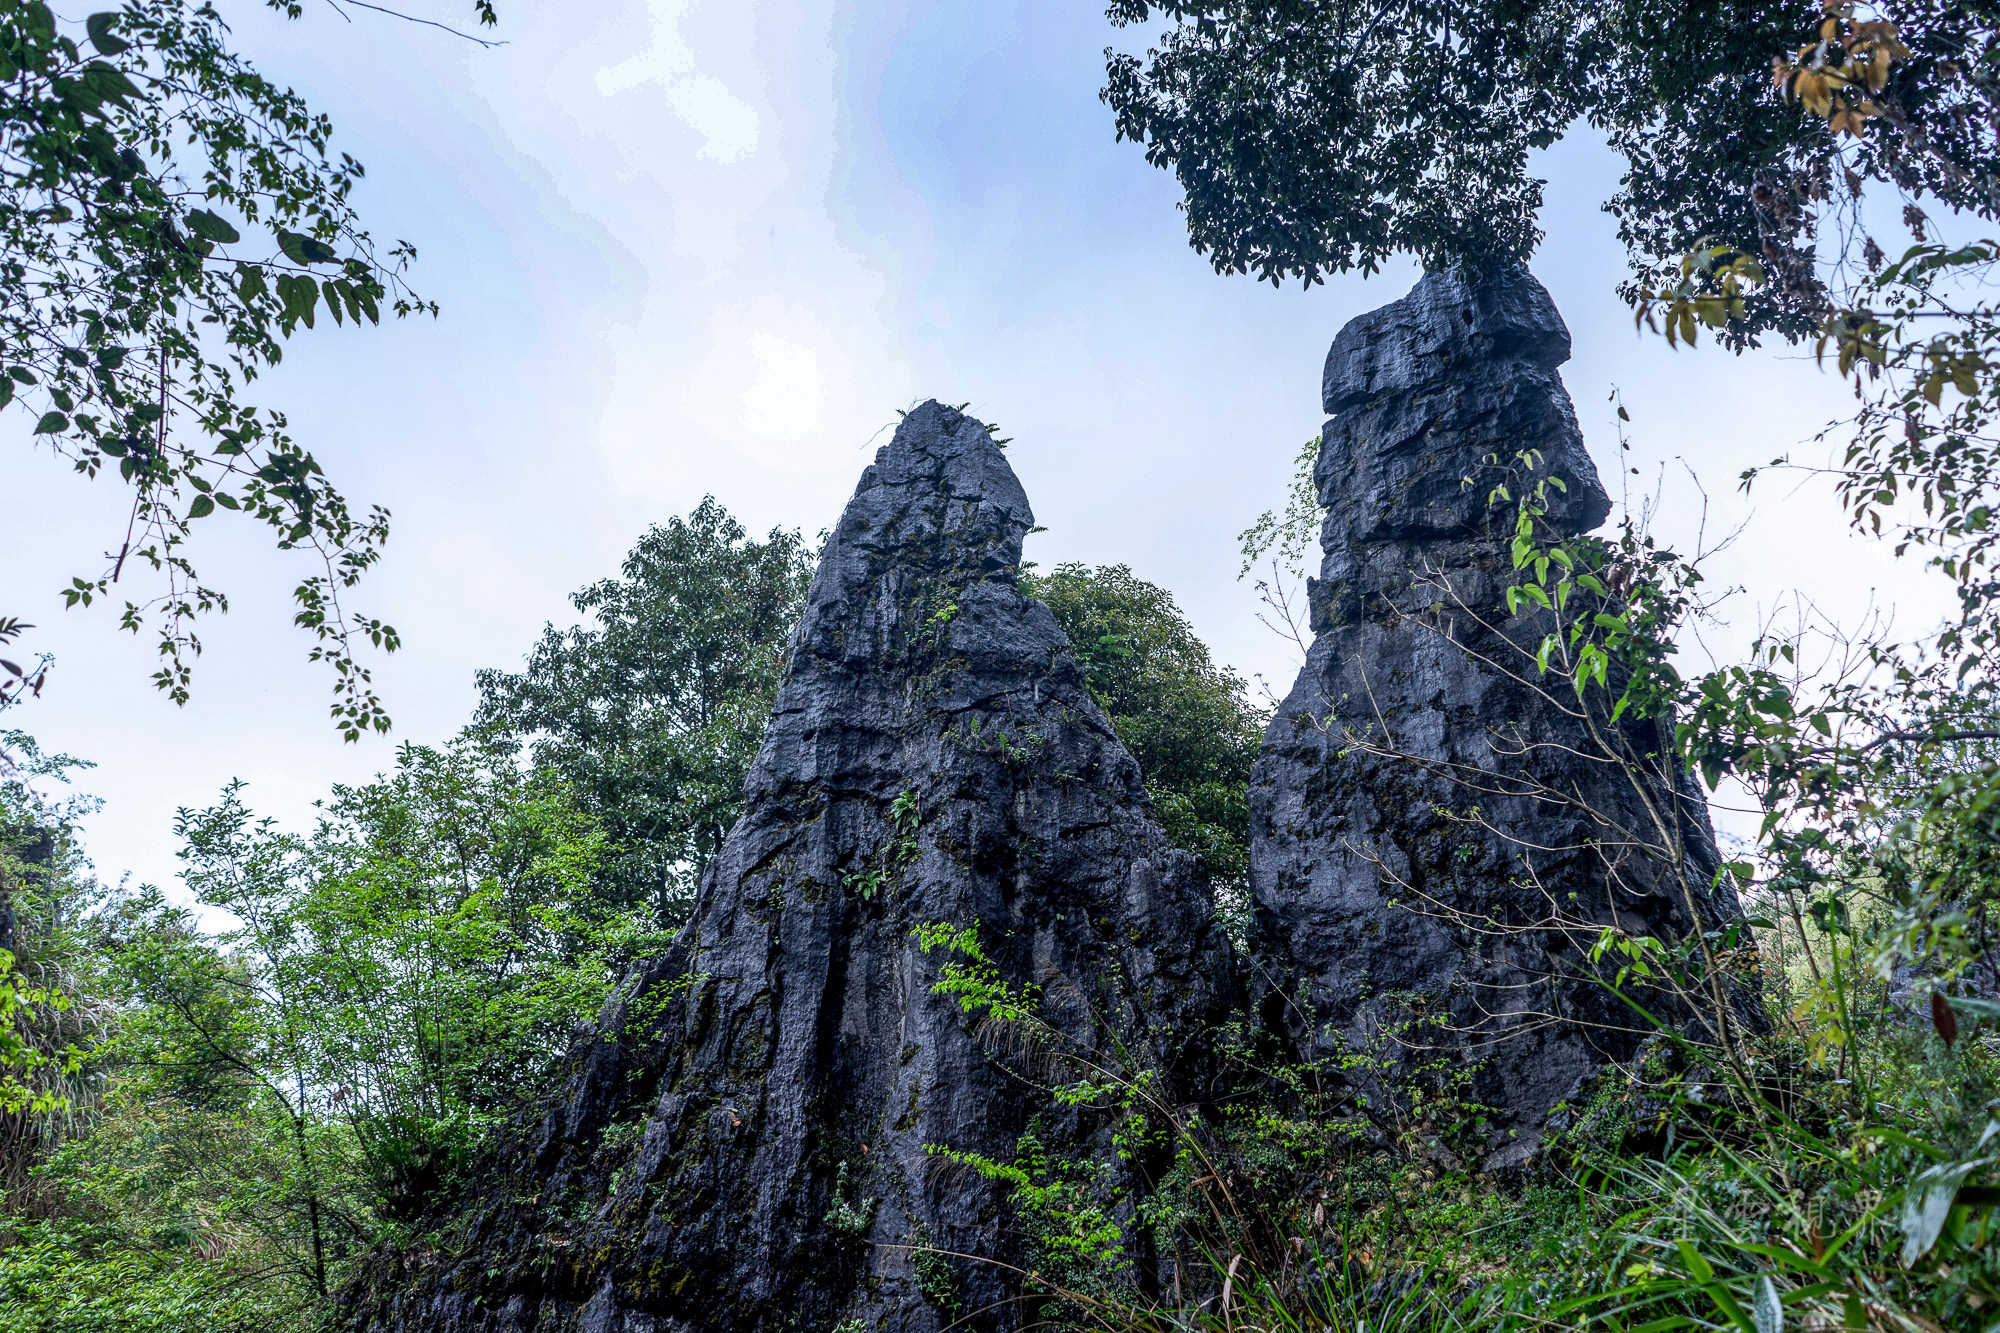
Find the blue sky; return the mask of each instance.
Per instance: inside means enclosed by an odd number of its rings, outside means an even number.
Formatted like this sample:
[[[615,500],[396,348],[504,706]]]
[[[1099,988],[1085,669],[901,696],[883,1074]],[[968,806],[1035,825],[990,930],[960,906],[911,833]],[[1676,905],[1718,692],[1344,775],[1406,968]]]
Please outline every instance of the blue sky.
[[[1097,94],[1106,44],[1132,45],[1091,4],[649,0],[581,6],[502,0],[504,48],[491,51],[362,11],[317,4],[296,24],[230,0],[240,47],[336,118],[338,144],[369,167],[359,202],[378,233],[420,246],[416,283],[445,313],[381,330],[319,329],[264,387],[348,495],[395,511],[391,551],[354,600],[403,631],[405,651],[375,664],[398,727],[391,737],[344,747],[326,721],[327,683],[289,623],[292,568],[251,533],[213,524],[200,555],[234,605],[206,627],[194,702],[178,711],[149,688],[151,642],[118,634],[108,614],[61,611],[56,591],[117,543],[125,511],[114,486],[79,482],[45,453],[12,473],[29,504],[0,536],[7,610],[24,612],[58,662],[47,696],[3,719],[100,766],[82,782],[107,802],[88,830],[100,874],[168,884],[175,872],[171,816],[242,776],[257,807],[297,827],[331,783],[359,781],[390,764],[397,741],[440,741],[470,716],[475,668],[516,665],[545,621],[573,622],[566,593],[611,571],[642,529],[713,494],[755,529],[830,525],[897,409],[934,395],[999,422],[1042,524],[1029,558],[1124,563],[1172,590],[1219,657],[1286,689],[1297,654],[1262,627],[1238,568],[1236,533],[1281,500],[1293,457],[1318,427],[1319,364],[1342,322],[1407,290],[1414,267],[1301,291],[1216,275],[1185,243],[1172,179],[1114,137]],[[1748,523],[1714,575],[1746,587],[1709,643],[1727,655],[1796,590],[1852,620],[1875,598],[1914,626],[1944,613],[1947,596],[1846,532],[1828,494],[1810,484],[1735,495],[1736,472],[1786,450],[1823,457],[1810,438],[1840,406],[1840,386],[1795,353],[1670,352],[1614,299],[1622,261],[1600,202],[1616,187],[1617,159],[1584,137],[1546,153],[1548,238],[1532,264],[1567,316],[1578,352],[1564,374],[1611,492],[1666,474],[1662,532],[1691,543],[1705,510],[1682,459],[1706,484],[1709,535]],[[1607,396],[1615,384],[1633,415],[1631,452],[1621,459]],[[412,0],[411,12],[458,21],[459,4]]]

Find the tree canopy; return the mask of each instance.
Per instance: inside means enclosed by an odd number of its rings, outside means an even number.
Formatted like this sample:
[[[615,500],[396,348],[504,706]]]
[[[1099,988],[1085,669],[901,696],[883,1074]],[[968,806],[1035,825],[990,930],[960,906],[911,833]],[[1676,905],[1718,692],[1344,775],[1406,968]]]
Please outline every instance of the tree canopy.
[[[1994,217],[1996,7],[1921,0],[1894,8],[1897,56],[1867,22],[1822,34],[1822,7],[1799,0],[1611,0],[1114,0],[1108,15],[1122,27],[1163,19],[1169,24],[1145,56],[1109,51],[1104,99],[1116,113],[1117,132],[1180,178],[1191,243],[1221,271],[1311,282],[1408,252],[1429,265],[1528,258],[1538,242],[1542,185],[1527,157],[1584,122],[1605,133],[1627,168],[1605,206],[1616,218],[1634,270],[1625,295],[1673,285],[1681,258],[1706,240],[1757,257],[1771,277],[1730,325],[1737,337],[1817,331],[1829,306],[1813,245],[1827,223],[1849,224],[1866,181],[1988,218]],[[1850,65],[1855,54],[1880,73],[1879,84]]]
[[[704,867],[741,811],[743,780],[763,735],[811,572],[813,551],[798,532],[775,529],[758,542],[710,496],[688,515],[648,529],[623,564],[623,577],[603,580],[573,594],[575,608],[594,617],[595,627],[546,628],[522,672],[480,671],[479,723],[527,740],[535,764],[560,776],[604,825],[612,841],[605,891],[621,901],[652,904],[664,924],[681,919]]]

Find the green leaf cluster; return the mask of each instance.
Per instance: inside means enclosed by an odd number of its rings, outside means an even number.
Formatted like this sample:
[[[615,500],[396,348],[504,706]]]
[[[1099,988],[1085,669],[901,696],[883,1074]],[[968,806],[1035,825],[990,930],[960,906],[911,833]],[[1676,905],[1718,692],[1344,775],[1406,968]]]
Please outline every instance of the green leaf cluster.
[[[295,588],[296,621],[334,675],[333,720],[349,741],[390,722],[357,654],[364,644],[392,651],[400,641],[393,627],[344,605],[343,596],[378,559],[389,529],[385,510],[353,508],[288,428],[284,413],[249,400],[250,384],[281,362],[287,343],[322,310],[337,323],[432,311],[402,280],[415,251],[404,242],[378,248],[352,202],[362,165],[331,147],[332,122],[233,51],[220,13],[192,0],[140,0],[68,21],[39,0],[0,2],[0,404],[26,412],[38,441],[86,477],[114,475],[132,492],[129,524],[100,571],[71,578],[66,605],[122,600],[121,627],[156,632],[162,652],[155,683],[179,704],[188,698],[200,614],[228,608],[225,593],[205,581],[190,558],[193,525],[224,509],[261,524],[279,549],[307,552],[311,566]]]
[[[2000,203],[1991,186],[2000,151],[1992,117],[1999,8],[1986,4],[1906,4],[1888,10],[1901,54],[1843,135],[1773,75],[1774,63],[1801,50],[1815,80],[1844,60],[1819,34],[1833,9],[1794,0],[1725,0],[1691,5],[1652,0],[1338,0],[1114,0],[1107,10],[1114,25],[1146,30],[1152,45],[1143,55],[1109,50],[1103,98],[1115,114],[1117,136],[1142,144],[1148,161],[1176,173],[1192,245],[1220,270],[1311,283],[1352,268],[1371,273],[1395,253],[1415,254],[1427,267],[1528,259],[1539,241],[1543,187],[1529,154],[1588,124],[1624,159],[1617,190],[1607,201],[1633,267],[1627,300],[1674,286],[1686,254],[1715,244],[1758,258],[1775,281],[1744,296],[1727,333],[1739,346],[1768,331],[1795,340],[1816,333],[1831,302],[1815,243],[1842,192],[1856,206],[1866,181],[1990,220]]]
[[[570,600],[596,624],[563,630],[547,626],[521,672],[480,671],[479,723],[524,740],[536,766],[562,778],[610,839],[604,890],[615,902],[651,905],[662,925],[677,923],[685,914],[703,868],[741,812],[743,781],[763,736],[810,577],[814,552],[797,531],[776,530],[758,542],[711,496],[688,515],[648,529],[624,562],[623,575],[587,586]]]
[[[1250,703],[1243,679],[1215,662],[1167,590],[1137,577],[1127,565],[1092,568],[1074,563],[1022,575],[1022,589],[1048,606],[1069,639],[1092,694],[1139,765],[1163,828],[1175,844],[1200,855],[1220,886],[1247,882],[1249,826],[1247,781],[1260,741],[1264,715]]]

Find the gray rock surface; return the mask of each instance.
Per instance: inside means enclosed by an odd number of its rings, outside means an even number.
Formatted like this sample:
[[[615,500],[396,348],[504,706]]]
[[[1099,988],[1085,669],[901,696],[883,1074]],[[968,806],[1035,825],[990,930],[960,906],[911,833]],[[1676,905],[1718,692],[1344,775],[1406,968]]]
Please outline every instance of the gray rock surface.
[[[1134,1169],[1111,1152],[1109,1123],[1056,1103],[999,1031],[933,990],[947,954],[921,951],[911,933],[926,922],[971,927],[1004,982],[1036,988],[1064,1049],[1161,1070],[1169,1089],[1203,1076],[1206,1026],[1233,1004],[1232,966],[1202,874],[1154,825],[1138,769],[1092,701],[1052,615],[1017,589],[1021,542],[1033,515],[1007,460],[978,421],[931,401],[912,411],[863,477],[823,555],[769,729],[747,783],[748,809],[703,879],[694,916],[672,955],[627,982],[567,1090],[508,1167],[491,1173],[467,1222],[435,1250],[385,1251],[349,1297],[347,1326],[379,1333],[666,1333],[670,1330],[864,1330],[1011,1329],[1033,1321],[1008,1268],[910,1248],[1018,1262],[1021,1232],[1000,1187],[931,1153],[934,1144],[1012,1163],[1025,1128],[1134,1184]],[[1145,1236],[1133,1233],[1135,1267],[1146,1268]]]
[[[1472,281],[1457,272],[1429,274],[1403,299],[1351,321],[1336,337],[1324,370],[1325,426],[1315,474],[1325,515],[1321,574],[1307,587],[1315,640],[1297,683],[1272,720],[1252,782],[1253,1002],[1299,1057],[1321,1062],[1385,1133],[1423,1113],[1397,1080],[1486,1108],[1468,1154],[1492,1169],[1512,1166],[1532,1152],[1545,1114],[1607,1060],[1627,1057],[1639,1041],[1629,1012],[1589,979],[1584,951],[1602,924],[1670,939],[1738,911],[1732,893],[1710,889],[1718,861],[1704,801],[1688,782],[1660,771],[1649,729],[1584,721],[1566,683],[1548,689],[1532,657],[1549,624],[1538,612],[1503,613],[1515,506],[1489,502],[1495,483],[1554,475],[1547,521],[1565,535],[1588,533],[1610,510],[1555,368],[1569,356],[1569,336],[1545,290],[1517,266]]]

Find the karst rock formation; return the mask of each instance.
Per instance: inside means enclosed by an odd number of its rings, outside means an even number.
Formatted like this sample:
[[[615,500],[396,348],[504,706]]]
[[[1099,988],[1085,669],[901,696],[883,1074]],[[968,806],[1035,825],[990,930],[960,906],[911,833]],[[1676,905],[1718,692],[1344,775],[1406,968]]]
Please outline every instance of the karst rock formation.
[[[1601,925],[1672,940],[1737,912],[1733,893],[1713,886],[1718,859],[1704,804],[1696,789],[1645,761],[1658,747],[1645,728],[1608,725],[1600,697],[1590,726],[1569,683],[1541,675],[1533,658],[1549,622],[1529,604],[1512,617],[1500,609],[1513,573],[1509,546],[1523,489],[1548,476],[1546,524],[1559,534],[1585,534],[1610,511],[1556,368],[1570,356],[1569,335],[1545,290],[1518,265],[1472,279],[1457,271],[1428,274],[1405,298],[1350,321],[1333,342],[1323,377],[1325,424],[1315,475],[1325,513],[1321,574],[1307,586],[1314,641],[1298,681],[1272,720],[1251,782],[1253,927],[1248,974],[1257,1012],[1388,1134],[1429,1113],[1476,1127],[1467,1155],[1490,1169],[1516,1165],[1533,1152],[1548,1114],[1608,1060],[1629,1057],[1641,1036],[1631,1012],[1588,977],[1587,950]],[[1431,1110],[1406,1089],[1430,1086]]]
[[[348,1298],[348,1327],[379,1333],[676,1333],[687,1331],[1013,1329],[1035,1319],[1014,1300],[1019,1239],[1004,1186],[939,1156],[937,1146],[1013,1164],[1024,1129],[1136,1182],[1139,1170],[1112,1151],[1111,1126],[1058,1102],[1032,1074],[1063,1081],[1047,1060],[1068,1051],[1176,1085],[1202,1076],[1210,1027],[1234,1005],[1232,964],[1203,874],[1155,825],[1138,769],[1092,700],[1053,616],[1018,588],[1022,538],[1033,522],[1026,495],[983,424],[930,401],[910,412],[862,478],[822,557],[768,731],[747,782],[747,810],[704,875],[693,917],[671,953],[625,983],[564,1095],[518,1146],[513,1164],[489,1170],[467,1215],[443,1242],[382,1251]],[[1036,1000],[1061,1039],[1024,1053],[1018,1035],[934,989],[957,954],[915,936],[925,926],[972,931],[999,981]],[[1144,1269],[1142,1236],[1127,1249]]]

